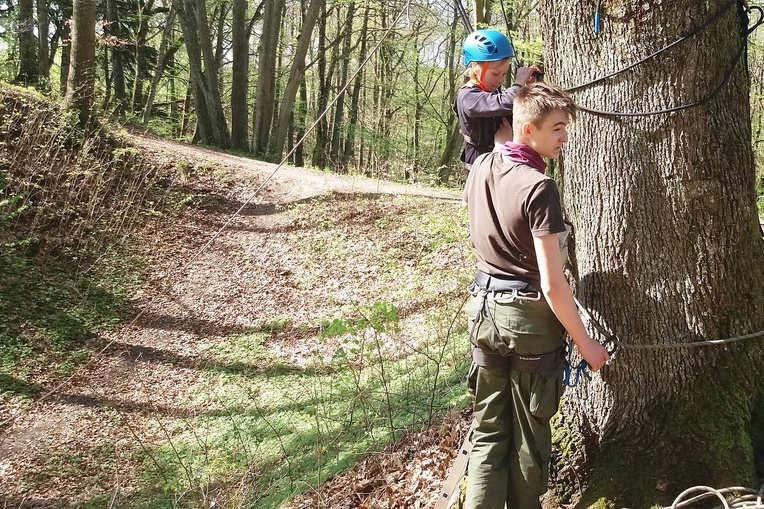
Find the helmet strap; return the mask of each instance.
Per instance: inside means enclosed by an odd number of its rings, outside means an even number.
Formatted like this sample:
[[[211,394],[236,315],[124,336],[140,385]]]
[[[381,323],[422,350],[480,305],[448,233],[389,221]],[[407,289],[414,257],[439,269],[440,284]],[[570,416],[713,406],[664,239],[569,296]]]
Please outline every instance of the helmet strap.
[[[481,63],[480,71],[479,75],[472,80],[475,84],[479,86],[483,91],[490,92],[483,83],[483,80],[486,73],[491,62],[486,61]]]

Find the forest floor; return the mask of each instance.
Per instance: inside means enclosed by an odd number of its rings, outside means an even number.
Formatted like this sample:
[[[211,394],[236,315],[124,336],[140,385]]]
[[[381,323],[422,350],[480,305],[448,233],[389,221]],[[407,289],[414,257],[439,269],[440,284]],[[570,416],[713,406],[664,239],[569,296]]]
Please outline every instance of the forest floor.
[[[0,431],[0,507],[82,507],[76,500],[88,499],[86,492],[93,489],[91,474],[106,457],[111,463],[113,497],[138,485],[131,473],[139,470],[135,456],[121,453],[119,444],[155,439],[168,431],[165,423],[182,411],[190,415],[197,411],[189,401],[188,389],[200,380],[199,361],[215,338],[262,321],[262,315],[275,308],[297,314],[311,312],[301,306],[300,295],[288,281],[295,270],[288,243],[281,234],[290,228],[282,207],[334,192],[357,194],[392,194],[435,198],[459,207],[460,192],[396,184],[270,164],[146,135],[130,135],[133,143],[170,165],[183,158],[197,166],[226,171],[226,195],[205,197],[205,202],[156,232],[150,258],[148,283],[131,302],[140,313],[132,323],[92,338],[88,346],[97,354],[60,387],[46,388],[30,408],[5,408],[0,417],[12,419],[11,425]],[[295,501],[293,507],[385,507],[430,507],[436,499],[468,426],[469,416],[467,411],[454,413],[426,432],[409,433],[380,453],[368,456],[349,470]],[[298,364],[312,353],[298,335],[267,345],[276,354]],[[262,263],[260,270],[246,271],[242,257],[231,256],[231,246],[249,246],[248,261]],[[263,287],[281,287],[269,293],[270,303],[262,303]],[[91,451],[85,458],[72,456],[72,450]],[[329,275],[344,268],[328,265],[323,268]],[[262,185],[254,200],[247,200]],[[143,434],[150,427],[154,436]]]

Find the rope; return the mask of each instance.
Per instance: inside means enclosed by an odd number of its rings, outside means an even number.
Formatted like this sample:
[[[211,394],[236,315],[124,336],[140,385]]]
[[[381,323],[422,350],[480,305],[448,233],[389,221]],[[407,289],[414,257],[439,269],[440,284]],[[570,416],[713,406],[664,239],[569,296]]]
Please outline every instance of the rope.
[[[570,88],[564,89],[568,92],[573,92],[590,86],[599,83],[631,69],[651,59],[700,32],[722,16],[728,10],[740,0],[731,0],[726,4],[710,18],[706,21],[675,41],[645,57],[638,61],[616,71],[610,73],[604,76],[582,84]]]
[[[747,52],[747,35],[749,35],[764,22],[764,10],[756,6],[747,7],[739,0],[731,0],[707,20],[673,42],[632,64],[589,82],[566,89],[570,93],[604,81],[633,68],[651,59],[693,36],[699,33],[718,20],[734,5],[739,3],[743,15],[741,21],[741,32],[746,33],[741,46],[720,83],[708,94],[700,99],[679,106],[658,110],[642,112],[604,111],[579,105],[580,110],[596,115],[607,116],[634,117],[650,116],[680,111],[705,104],[715,97],[729,81],[742,56]],[[759,18],[752,27],[748,27],[748,14],[755,10],[759,13]]]
[[[620,348],[636,350],[657,349],[683,348],[692,347],[716,346],[739,341],[764,336],[764,329],[756,332],[751,333],[718,340],[706,340],[693,342],[645,345],[640,345],[624,344],[619,341],[617,344]]]
[[[684,491],[678,496],[670,507],[665,509],[680,509],[689,506],[707,498],[714,497],[718,498],[723,504],[713,509],[736,509],[740,508],[751,509],[764,509],[764,502],[761,500],[764,495],[764,484],[759,491],[745,487],[733,487],[721,489],[716,489],[706,486],[695,486]],[[742,494],[728,502],[726,496],[730,494]],[[687,500],[682,499],[695,492],[703,492]]]
[[[376,44],[332,100],[299,140],[295,144],[293,148],[284,156],[277,166],[242,204],[198,251],[194,253],[180,269],[181,272],[185,271],[230,225],[233,221],[254,199],[304,141],[328,113],[334,104],[339,100],[355,78],[376,52],[409,7],[411,0],[407,0],[404,6]],[[90,359],[82,365],[71,375],[35,401],[35,404],[39,404],[57,393],[81,373],[84,369],[100,360],[102,356],[119,338],[116,337],[110,341]],[[133,319],[125,328],[131,328],[151,305],[158,300],[160,296],[155,296]],[[0,422],[0,430],[15,420],[19,413]]]
[[[472,33],[473,29],[468,15],[461,0],[455,0],[454,2],[457,11],[465,28],[468,35]]]

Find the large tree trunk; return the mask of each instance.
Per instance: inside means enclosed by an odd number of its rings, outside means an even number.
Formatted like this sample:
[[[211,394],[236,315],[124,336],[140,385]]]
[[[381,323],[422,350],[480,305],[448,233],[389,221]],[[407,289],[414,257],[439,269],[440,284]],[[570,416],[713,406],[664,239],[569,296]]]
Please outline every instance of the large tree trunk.
[[[247,102],[249,55],[249,34],[247,30],[247,23],[246,12],[247,4],[246,0],[233,0],[232,11],[232,79],[231,102],[231,135],[233,148],[244,151],[248,150],[248,107]],[[223,38],[219,34],[219,39]]]
[[[15,79],[16,82],[24,84],[33,84],[39,82],[40,70],[39,63],[37,57],[37,41],[34,34],[35,21],[34,16],[34,0],[18,0],[18,21],[17,26],[19,49],[19,71]]]
[[[73,107],[79,110],[79,118],[81,125],[85,125],[90,119],[96,76],[95,47],[95,34],[96,0],[74,0],[73,5],[73,16],[71,26],[72,36],[71,40],[70,61],[65,100],[68,107]]]
[[[630,507],[668,505],[678,492],[698,484],[720,488],[754,483],[754,448],[764,447],[761,427],[762,397],[764,337],[759,336],[722,345],[688,346],[690,342],[725,339],[764,329],[764,249],[756,215],[747,77],[743,59],[734,60],[745,43],[740,30],[741,17],[735,6],[701,33],[677,47],[611,79],[573,91],[578,104],[601,110],[626,112],[667,109],[701,99],[723,83],[719,93],[706,104],[673,113],[634,117],[582,113],[572,127],[561,167],[564,208],[574,225],[579,299],[619,337],[622,345],[613,362],[590,381],[581,383],[564,398],[554,475],[559,494],[574,499],[583,489],[584,505],[602,497]],[[604,11],[601,32],[594,34],[592,24],[591,0],[549,0],[541,3],[547,80],[569,88],[623,67],[672,42],[714,15],[727,0],[656,2],[629,0]]]
[[[268,157],[267,153],[271,127],[275,110],[274,106],[276,98],[276,64],[282,12],[284,7],[285,0],[274,0],[265,3],[263,18],[263,31],[260,42],[259,51],[259,62],[256,103],[253,118],[253,136],[252,149],[255,154]]]
[[[289,78],[283,93],[282,105],[279,111],[278,121],[275,126],[271,152],[280,160],[288,130],[290,117],[292,113],[297,92],[305,72],[305,58],[309,47],[312,41],[312,34],[319,14],[325,4],[325,0],[312,0],[305,14],[302,26],[299,33],[297,46],[295,49]]]

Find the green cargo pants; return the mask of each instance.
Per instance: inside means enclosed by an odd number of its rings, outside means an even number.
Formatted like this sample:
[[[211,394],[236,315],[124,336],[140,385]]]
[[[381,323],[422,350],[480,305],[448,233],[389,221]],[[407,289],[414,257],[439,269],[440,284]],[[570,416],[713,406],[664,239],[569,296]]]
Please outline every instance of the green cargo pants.
[[[563,358],[552,369],[536,373],[522,372],[509,367],[489,368],[473,365],[469,377],[469,386],[475,397],[474,414],[477,424],[472,438],[473,448],[469,462],[465,508],[472,509],[513,509],[541,509],[540,498],[547,489],[548,468],[551,451],[550,418],[557,412],[563,389]],[[518,299],[510,293],[487,293],[483,306],[483,292],[475,288],[466,306],[472,343],[486,351],[503,354],[535,355],[555,351],[563,346],[565,331],[543,298],[537,302]]]

